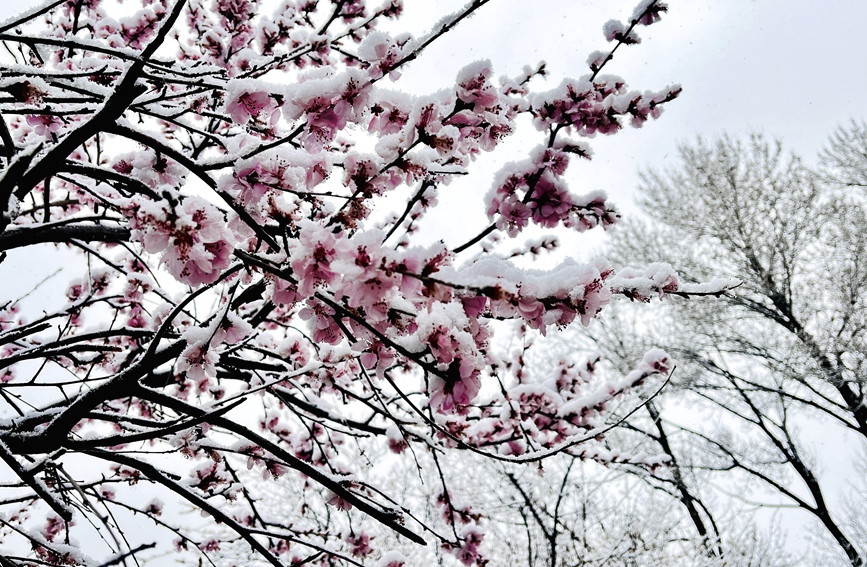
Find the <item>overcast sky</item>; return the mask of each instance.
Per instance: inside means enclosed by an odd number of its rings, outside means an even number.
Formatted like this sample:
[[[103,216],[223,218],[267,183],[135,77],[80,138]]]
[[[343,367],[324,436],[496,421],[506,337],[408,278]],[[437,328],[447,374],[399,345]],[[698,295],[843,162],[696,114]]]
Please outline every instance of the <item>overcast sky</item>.
[[[674,82],[683,85],[682,97],[667,105],[662,117],[638,130],[628,129],[616,135],[591,140],[596,155],[591,163],[582,162],[570,168],[571,184],[577,194],[604,188],[628,215],[634,197],[640,168],[675,166],[678,144],[698,137],[713,138],[726,132],[740,136],[756,130],[780,139],[811,162],[837,124],[866,117],[862,106],[867,90],[867,54],[862,43],[862,27],[867,18],[867,3],[860,0],[669,0],[670,10],[657,25],[639,28],[642,44],[620,49],[606,71],[624,77],[632,88],[656,90]],[[460,67],[475,59],[490,58],[498,74],[517,75],[524,65],[546,60],[552,77],[534,85],[539,91],[555,87],[563,77],[586,73],[585,59],[592,50],[608,48],[600,29],[609,18],[626,19],[631,15],[636,0],[494,0],[453,32],[450,38],[432,46],[398,84],[422,94],[448,85]],[[464,0],[429,2],[406,0],[407,10],[416,34],[424,30],[427,21],[462,5]],[[521,144],[513,143],[495,159],[519,159],[541,139],[531,131]],[[598,237],[575,240],[579,255],[585,251],[586,242],[598,243]],[[477,180],[479,196],[488,190],[490,179]]]
[[[624,77],[632,88],[656,90],[674,82],[684,86],[681,98],[667,105],[661,119],[616,135],[592,140],[595,160],[570,168],[570,179],[575,193],[604,188],[627,213],[637,185],[639,168],[674,166],[677,144],[701,136],[712,139],[724,132],[740,135],[759,130],[781,139],[810,162],[836,124],[866,117],[862,108],[867,88],[867,51],[863,48],[861,27],[867,19],[867,1],[847,0],[668,0],[670,11],[658,25],[639,29],[643,44],[620,49],[606,71]],[[413,63],[394,87],[422,94],[452,85],[458,69],[475,59],[491,59],[497,74],[517,75],[525,65],[547,60],[551,78],[533,84],[539,91],[555,87],[564,76],[576,76],[586,72],[586,57],[592,50],[609,48],[600,31],[605,20],[628,18],[637,0],[493,0]],[[407,15],[396,28],[410,30],[418,37],[443,15],[459,9],[467,0],[405,0]],[[482,163],[485,173],[472,179],[474,197],[481,197],[489,186],[491,173],[506,159],[519,159],[542,139],[529,128],[524,136]],[[32,0],[0,1],[0,21],[38,2]],[[466,203],[468,196],[461,188],[459,198]]]
[[[860,0],[833,1],[779,0],[669,0],[670,11],[659,24],[638,30],[643,37],[642,45],[620,50],[607,71],[623,76],[634,89],[655,89],[677,82],[685,88],[682,97],[669,105],[660,121],[648,124],[641,130],[594,141],[598,157],[592,169],[602,182],[616,171],[632,176],[637,166],[670,164],[677,142],[701,136],[712,137],[724,131],[740,133],[756,129],[781,137],[802,153],[814,154],[835,125],[852,117],[861,118],[867,79],[867,56],[862,43],[863,23],[867,18],[867,3]],[[434,46],[427,57],[436,57],[443,74],[449,75],[467,59],[492,58],[496,70],[515,75],[523,64],[545,59],[553,76],[548,82],[555,86],[563,76],[584,73],[586,54],[607,45],[601,35],[601,25],[610,18],[626,19],[632,10],[635,0],[580,1],[576,0],[495,0],[458,29],[450,41]],[[439,78],[429,73],[426,80],[433,85]],[[462,1],[436,3],[460,5]]]

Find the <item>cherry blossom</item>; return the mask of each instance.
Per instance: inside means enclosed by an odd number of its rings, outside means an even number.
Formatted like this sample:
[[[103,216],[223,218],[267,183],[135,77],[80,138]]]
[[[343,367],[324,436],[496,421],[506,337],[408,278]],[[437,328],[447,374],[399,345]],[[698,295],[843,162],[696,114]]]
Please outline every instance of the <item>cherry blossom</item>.
[[[737,283],[729,280],[688,287],[668,264],[614,269],[604,258],[582,263],[567,257],[547,271],[525,268],[518,257],[556,250],[555,235],[515,245],[528,226],[576,232],[614,225],[621,215],[601,190],[572,187],[570,172],[593,154],[587,138],[645,124],[680,94],[678,85],[639,92],[606,71],[615,47],[636,42],[635,26],[654,24],[667,9],[663,2],[643,0],[628,22],[605,24],[604,35],[616,46],[590,56],[585,74],[546,87],[544,63],[496,81],[490,60],[470,61],[433,93],[412,95],[398,90],[403,69],[468,17],[484,11],[485,0],[471,2],[420,36],[384,32],[383,21],[401,16],[402,2],[283,0],[272,7],[250,0],[143,1],[135,5],[92,1],[62,2],[10,23],[5,36],[15,74],[0,80],[4,171],[0,184],[0,253],[30,247],[35,253],[70,254],[77,271],[56,299],[21,315],[27,298],[0,304],[0,383],[13,395],[0,402],[0,454],[21,490],[0,504],[20,555],[46,564],[106,564],[164,556],[171,540],[183,561],[223,563],[232,546],[273,565],[369,562],[391,567],[409,564],[401,553],[385,552],[366,522],[376,522],[412,542],[441,547],[462,565],[486,565],[483,516],[451,497],[445,472],[432,520],[375,486],[370,454],[397,460],[467,450],[491,459],[528,464],[560,452],[605,464],[627,463],[653,472],[666,456],[637,454],[604,445],[616,404],[637,407],[660,387],[673,365],[667,354],[654,350],[621,379],[604,381],[594,373],[595,360],[562,359],[551,375],[527,363],[534,339],[578,322],[588,326],[616,297],[643,302],[672,295],[719,295]],[[468,241],[431,241],[426,235],[435,209],[449,205],[463,177],[491,186],[481,203],[461,198]],[[528,125],[533,145],[524,158],[503,165],[492,180],[477,181],[477,159]],[[298,484],[286,517],[274,518],[261,511],[270,482]],[[34,508],[34,522],[7,513],[24,501]],[[79,542],[103,541],[96,559],[84,557]],[[127,526],[132,515],[163,535]],[[207,518],[192,520],[174,511],[191,507]]]
[[[243,91],[231,100],[226,106],[226,111],[233,120],[239,124],[244,124],[251,118],[258,118],[263,112],[267,113],[269,122],[273,124],[279,117],[279,109],[273,100],[270,94],[266,92],[249,92]]]
[[[50,138],[58,133],[62,126],[62,122],[58,117],[50,115],[42,115],[34,116],[27,116],[27,124],[33,127],[33,132],[38,136]]]

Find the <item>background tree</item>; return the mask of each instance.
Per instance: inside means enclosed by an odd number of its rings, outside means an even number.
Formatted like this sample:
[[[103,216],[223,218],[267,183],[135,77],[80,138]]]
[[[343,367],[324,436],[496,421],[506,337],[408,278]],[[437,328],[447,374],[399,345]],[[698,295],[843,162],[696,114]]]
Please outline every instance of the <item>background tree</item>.
[[[674,301],[642,321],[649,340],[675,353],[680,365],[665,401],[646,406],[653,423],[649,436],[668,429],[671,449],[666,449],[682,466],[713,472],[711,483],[754,507],[793,506],[812,519],[819,541],[830,544],[833,555],[855,566],[864,564],[863,540],[851,528],[837,493],[845,491],[863,504],[863,485],[854,477],[849,488],[829,474],[852,466],[865,441],[864,369],[865,289],[865,204],[859,182],[865,176],[857,157],[865,145],[865,125],[856,123],[836,133],[821,158],[820,174],[810,170],[798,159],[756,134],[744,142],[725,137],[712,144],[701,141],[681,148],[681,166],[671,171],[646,173],[642,187],[642,207],[654,223],[628,222],[612,239],[612,256],[617,266],[653,257],[676,263],[683,278],[695,281],[716,276],[738,277],[743,283],[718,303]],[[597,341],[607,355],[626,357],[633,350],[618,339],[622,326],[607,336],[596,331]],[[833,446],[817,452],[817,439],[833,439]]]
[[[607,566],[660,566],[721,567],[727,565],[750,566],[787,566],[796,564],[784,549],[783,540],[770,530],[760,528],[750,518],[733,518],[730,514],[714,513],[714,528],[724,528],[724,534],[700,534],[680,495],[666,489],[665,483],[647,474],[636,474],[625,467],[595,467],[561,458],[545,467],[545,476],[552,475],[547,481],[525,472],[522,479],[513,473],[506,473],[517,496],[510,500],[504,493],[503,502],[513,502],[507,510],[500,509],[490,514],[498,520],[497,525],[512,525],[511,538],[520,540],[510,558],[512,564],[524,564],[518,550],[533,553],[535,565],[596,567]],[[490,538],[501,536],[491,529]],[[526,539],[515,536],[526,532]]]
[[[597,441],[611,426],[609,405],[670,368],[666,353],[651,350],[628,374],[608,383],[589,373],[569,372],[554,377],[533,375],[520,357],[497,353],[498,336],[590,322],[613,296],[720,293],[726,286],[679,286],[670,266],[617,274],[604,259],[583,265],[569,259],[550,272],[522,270],[490,248],[498,231],[516,237],[530,224],[581,231],[614,223],[619,215],[601,192],[575,195],[563,177],[573,159],[590,155],[582,138],[655,119],[681,88],[631,92],[621,78],[600,73],[620,46],[638,43],[637,26],[655,23],[667,8],[661,1],[643,0],[625,23],[612,20],[603,27],[612,50],[590,54],[587,74],[540,93],[529,87],[544,65],[494,85],[488,61],[469,63],[449,88],[417,98],[383,86],[433,43],[488,2],[476,0],[437,23],[420,39],[377,31],[378,23],[403,11],[398,0],[374,8],[359,0],[282,1],[272,14],[254,0],[144,1],[138,11],[90,0],[55,0],[0,27],[6,53],[0,83],[0,139],[4,166],[0,183],[0,254],[27,254],[32,261],[55,262],[70,248],[82,275],[66,289],[61,306],[43,296],[35,309],[10,297],[0,308],[1,458],[4,464],[0,528],[6,563],[134,564],[163,540],[155,526],[195,559],[217,562],[224,547],[240,544],[268,564],[404,564],[400,556],[376,551],[353,517],[366,516],[417,544],[435,543],[467,565],[484,563],[478,519],[451,500],[444,476],[436,503],[443,512],[433,523],[368,482],[365,444],[387,444],[396,453],[468,451],[503,461],[531,462],[573,447],[579,457],[655,467],[657,456],[607,452]],[[462,244],[425,243],[418,230],[445,184],[470,172],[474,155],[496,149],[522,115],[530,117],[542,141],[524,161],[503,166],[481,208],[488,216],[470,240]],[[306,491],[293,513],[277,517],[263,513],[262,498],[239,471],[246,466],[269,478],[294,477]],[[177,511],[192,507],[229,531],[218,538],[201,539]]]
[[[607,435],[608,450],[669,455],[659,467],[647,468],[623,462],[613,467],[584,462],[579,464],[568,454],[544,463],[544,471],[502,469],[488,474],[507,477],[485,516],[497,519],[496,526],[516,526],[502,534],[492,530],[488,537],[513,544],[506,564],[522,563],[532,553],[535,564],[556,565],[686,565],[707,567],[729,565],[793,566],[799,562],[787,552],[777,523],[755,513],[721,505],[722,496],[713,489],[717,480],[707,471],[693,466],[692,453],[684,450],[683,433],[660,418],[663,411],[676,415],[684,410],[677,402],[681,394],[669,392],[668,385],[657,398],[647,400],[637,412],[632,405],[623,405],[613,413],[625,422]],[[602,345],[611,349],[610,357],[601,361],[597,353],[586,360],[600,375],[615,375],[630,356],[644,351],[650,342],[661,339],[635,331],[640,326],[630,311],[614,305],[600,323],[586,330],[594,337],[590,342],[584,337],[555,337],[539,345],[530,359],[530,365],[553,374],[579,349],[591,352]],[[642,325],[655,322],[657,315],[642,309]],[[496,547],[505,550],[505,542]]]
[[[606,435],[605,451],[587,458],[579,445],[534,466],[495,462],[476,454],[440,454],[415,452],[412,460],[390,461],[386,447],[363,455],[373,463],[390,463],[379,467],[372,483],[402,503],[417,503],[419,517],[430,524],[448,512],[440,506],[424,507],[425,502],[441,502],[445,488],[454,507],[460,510],[461,522],[480,517],[485,531],[486,556],[493,565],[598,566],[671,566],[708,567],[738,566],[787,567],[801,564],[787,550],[778,524],[736,507],[721,507],[721,496],[714,491],[712,474],[681,463],[680,458],[692,462],[677,437],[683,433],[659,419],[660,407],[654,398],[637,409],[633,400],[626,400],[613,411],[614,420],[629,418]],[[526,367],[543,376],[592,370],[594,374],[617,375],[619,370],[593,356],[588,359],[575,359],[576,341],[538,338],[532,350],[516,349],[527,356]],[[363,531],[381,546],[401,552],[411,565],[449,565],[459,563],[436,547],[421,548],[401,540],[369,520],[355,514],[351,527]],[[277,486],[260,480],[249,484],[270,497],[259,507],[264,516],[286,517],[302,506],[315,507],[298,484],[283,482]],[[643,353],[642,339],[624,321],[610,338],[625,349],[618,353]],[[653,468],[616,458],[621,454],[636,455],[668,453],[666,462]],[[617,308],[606,311],[605,326],[593,325],[595,333],[614,330],[615,316],[626,315]],[[242,549],[227,550],[243,561],[250,561]],[[533,333],[524,333],[524,341],[531,342]]]

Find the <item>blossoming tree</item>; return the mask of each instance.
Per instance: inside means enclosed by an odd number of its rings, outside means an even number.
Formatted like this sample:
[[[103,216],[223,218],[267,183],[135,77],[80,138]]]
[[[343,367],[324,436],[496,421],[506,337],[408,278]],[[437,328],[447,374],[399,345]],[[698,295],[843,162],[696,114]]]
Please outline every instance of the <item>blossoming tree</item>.
[[[618,382],[598,383],[589,367],[567,363],[556,376],[535,376],[524,365],[522,352],[497,354],[497,334],[561,328],[577,319],[586,325],[616,294],[644,301],[654,295],[722,292],[728,283],[685,287],[667,264],[617,274],[604,259],[585,264],[568,260],[550,272],[520,270],[490,244],[499,232],[515,238],[530,224],[581,231],[614,223],[619,215],[601,191],[581,196],[568,189],[563,174],[574,159],[591,156],[584,138],[642,124],[681,92],[678,86],[643,92],[629,90],[622,79],[601,72],[619,46],[639,43],[636,26],[653,24],[667,8],[661,1],[643,0],[626,23],[611,21],[603,28],[612,50],[590,54],[587,73],[546,92],[532,92],[529,85],[545,66],[495,82],[488,61],[469,63],[452,86],[427,97],[392,90],[406,64],[491,0],[474,0],[418,38],[379,32],[378,23],[401,16],[401,0],[373,8],[360,0],[283,0],[268,13],[254,0],[143,0],[138,11],[93,0],[53,0],[0,27],[7,53],[0,78],[0,160],[0,254],[32,250],[31,259],[71,249],[81,269],[61,308],[32,315],[11,297],[0,302],[0,455],[2,462],[0,543],[9,563],[115,565],[156,553],[166,540],[212,562],[227,539],[199,539],[178,512],[191,506],[225,528],[259,560],[278,565],[382,562],[391,567],[405,563],[403,556],[375,549],[366,533],[352,530],[353,513],[370,517],[412,541],[442,546],[466,565],[484,563],[479,515],[451,501],[445,480],[434,505],[443,509],[441,524],[417,521],[412,509],[365,481],[364,445],[381,443],[411,459],[412,452],[473,451],[501,460],[534,461],[563,450],[590,460],[659,466],[665,458],[619,453],[600,446],[612,403],[656,374],[668,374],[671,363],[662,351],[652,351]],[[483,204],[489,219],[467,243],[423,243],[418,228],[448,181],[471,172],[475,155],[495,150],[522,114],[531,116],[541,142],[526,160],[503,166]],[[267,477],[293,476],[327,513],[312,520],[306,502],[293,517],[272,518],[260,513],[244,467]]]

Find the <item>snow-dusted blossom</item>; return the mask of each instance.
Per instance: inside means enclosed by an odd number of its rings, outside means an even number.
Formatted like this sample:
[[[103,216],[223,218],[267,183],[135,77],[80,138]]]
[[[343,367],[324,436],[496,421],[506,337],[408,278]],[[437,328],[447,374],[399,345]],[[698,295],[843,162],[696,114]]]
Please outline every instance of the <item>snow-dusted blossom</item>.
[[[408,560],[404,555],[397,551],[389,551],[384,554],[377,565],[377,567],[406,567]]]
[[[173,160],[151,150],[119,154],[113,161],[112,168],[119,173],[138,179],[150,187],[156,189],[160,189],[167,186],[172,188],[184,182],[187,174],[186,170]]]
[[[349,544],[352,555],[359,557],[363,557],[371,554],[373,550],[370,544],[372,537],[366,533],[362,533],[357,535],[351,533],[346,539],[347,543]]]
[[[60,118],[52,115],[45,114],[43,115],[28,115],[26,118],[27,124],[31,126],[34,133],[38,136],[49,138],[56,135],[61,129],[63,124]]]
[[[229,102],[226,107],[226,111],[235,123],[244,125],[252,118],[258,118],[260,115],[265,114],[268,122],[272,125],[279,119],[279,107],[274,101],[270,94],[266,92],[245,92],[240,93]]]
[[[480,108],[489,108],[495,106],[499,101],[499,94],[494,86],[490,81],[493,73],[490,61],[485,60],[477,62],[463,68],[457,76],[457,95],[460,100]]]
[[[215,281],[229,264],[233,247],[233,238],[226,225],[224,215],[213,205],[199,197],[187,197],[181,205],[170,209],[144,199],[135,199],[128,205],[127,212],[135,237],[141,241],[146,251],[153,254],[163,252],[161,261],[175,278],[184,283],[194,286]]]
[[[338,255],[337,247],[338,239],[333,232],[324,227],[307,222],[302,225],[302,231],[297,243],[290,251],[290,264],[295,275],[299,282],[298,291],[304,296],[311,296],[316,288],[330,283],[338,276],[331,268],[331,263]]]
[[[422,38],[384,31],[383,19],[400,16],[403,1],[222,0],[142,1],[135,7],[99,0],[65,1],[32,13],[5,34],[15,63],[0,81],[5,115],[0,249],[71,247],[82,268],[60,287],[60,305],[38,303],[35,322],[26,322],[17,303],[0,301],[0,380],[12,394],[0,425],[0,453],[38,502],[35,517],[12,520],[6,512],[21,500],[0,500],[4,527],[30,529],[23,562],[96,565],[147,557],[84,557],[74,537],[106,522],[101,510],[124,512],[108,519],[113,533],[139,511],[170,532],[178,551],[224,561],[228,546],[251,544],[256,561],[323,564],[350,557],[382,567],[407,567],[407,557],[375,549],[382,541],[355,519],[369,513],[411,540],[420,539],[393,497],[363,479],[364,460],[390,450],[389,460],[470,448],[504,461],[534,459],[539,448],[605,463],[658,467],[662,458],[633,455],[595,441],[572,447],[579,435],[595,436],[618,403],[633,403],[630,393],[673,367],[666,353],[652,351],[628,375],[602,379],[595,363],[564,356],[548,374],[531,365],[533,337],[596,318],[616,294],[640,301],[674,294],[719,292],[732,282],[686,288],[669,265],[614,270],[605,260],[565,260],[546,271],[522,267],[522,258],[557,248],[554,235],[535,240],[509,253],[507,240],[528,228],[584,230],[612,225],[620,216],[602,191],[574,186],[567,168],[593,152],[584,138],[644,125],[681,91],[676,85],[655,91],[632,91],[621,78],[601,73],[611,52],[595,52],[588,60],[590,73],[536,93],[544,63],[498,81],[490,60],[469,62],[435,93],[410,94],[393,89],[407,63],[482,6],[475,1],[438,23]],[[444,485],[429,529],[463,565],[485,566],[481,512],[454,499]],[[540,131],[536,149],[497,172],[482,203],[469,200],[452,181],[475,172],[474,161],[530,122]],[[224,537],[196,535],[172,502],[153,501],[140,490],[154,482],[234,533]],[[666,4],[643,0],[628,22],[606,23],[604,34],[618,45],[638,42],[633,27],[655,23]],[[248,478],[287,480],[301,491],[277,521],[266,510],[272,494],[255,489]],[[460,217],[467,224],[431,244],[430,224]],[[452,203],[462,214],[438,216],[435,210]],[[78,526],[64,521],[72,505]]]

